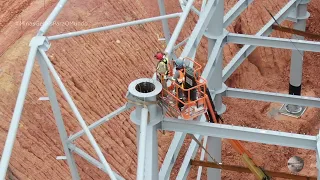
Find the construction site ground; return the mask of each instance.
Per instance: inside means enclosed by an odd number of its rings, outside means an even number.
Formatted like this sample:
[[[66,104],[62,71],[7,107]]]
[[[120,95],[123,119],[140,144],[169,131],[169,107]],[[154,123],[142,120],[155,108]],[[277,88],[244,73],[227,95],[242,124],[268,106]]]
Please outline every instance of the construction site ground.
[[[164,41],[159,41],[163,36],[161,22],[152,23],[55,41],[51,41],[51,48],[47,53],[88,125],[124,105],[128,84],[138,78],[151,77],[155,69],[156,61],[153,57],[154,53],[165,48]],[[63,156],[63,150],[50,106],[49,101],[43,101],[38,98],[47,96],[41,77],[38,63],[36,62],[30,84],[10,163],[8,177],[19,179],[71,179],[66,161],[56,159],[57,156]],[[29,42],[56,4],[58,0],[23,0],[19,1],[7,0],[0,3],[0,151],[2,152],[12,116],[29,50]],[[139,0],[134,1],[124,0],[113,0],[107,1],[99,0],[89,1],[69,0],[47,34],[52,35],[135,20],[159,15],[157,1]],[[249,127],[269,129],[302,134],[315,135],[319,132],[319,109],[309,107],[301,119],[273,115],[274,109],[279,108],[281,104],[224,98],[227,110],[223,116],[225,123]],[[288,92],[291,51],[258,47],[229,79],[226,84],[231,87],[286,93]],[[137,160],[136,127],[129,119],[129,112],[125,112],[93,131],[94,135],[111,167],[126,179],[136,179]],[[252,154],[257,164],[267,170],[274,171],[289,172],[287,162],[290,157],[297,155],[304,159],[306,165],[299,175],[317,176],[315,152],[306,150],[246,142],[245,146]],[[271,19],[264,6],[275,15],[288,1],[284,0],[257,0],[233,23],[227,28],[230,32],[254,34],[267,22]],[[320,97],[318,75],[320,65],[319,54],[306,52],[304,58],[302,95]],[[66,128],[69,134],[81,130],[79,125],[61,92],[55,84]],[[108,179],[107,175],[75,154],[81,179]],[[307,32],[320,34],[320,1],[312,0],[307,8],[311,14],[307,24]],[[240,157],[227,142],[223,141],[222,160],[223,164],[244,166]],[[163,161],[173,136],[173,132],[159,133],[159,167]],[[222,171],[222,180],[254,179],[253,175],[226,171]],[[189,17],[178,42],[189,36],[198,17],[194,14]],[[224,50],[224,64],[225,66],[242,46],[228,44]],[[171,178],[176,176],[190,141],[188,138],[185,142],[172,173]],[[197,53],[197,61],[204,65],[207,57],[206,41],[204,38]],[[74,142],[92,156],[97,157],[87,139],[84,137]],[[166,0],[168,14],[181,11],[177,0]],[[225,0],[225,13],[238,1],[235,0]],[[197,167],[192,167],[188,179],[196,179]],[[271,35],[278,37],[290,37],[290,35],[276,32]],[[177,19],[170,20],[170,29],[174,29]],[[292,27],[291,22],[284,22],[285,26]],[[197,1],[196,6],[201,7],[201,1]],[[204,170],[202,179],[206,178]]]

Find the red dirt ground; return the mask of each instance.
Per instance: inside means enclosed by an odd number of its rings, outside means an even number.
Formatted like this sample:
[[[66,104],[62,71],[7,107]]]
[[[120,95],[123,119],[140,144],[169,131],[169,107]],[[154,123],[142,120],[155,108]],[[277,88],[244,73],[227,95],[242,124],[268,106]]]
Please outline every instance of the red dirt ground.
[[[85,120],[90,124],[124,104],[128,84],[137,78],[150,77],[155,69],[156,62],[153,58],[153,53],[164,48],[164,43],[157,40],[162,33],[161,22],[137,26],[50,42],[52,46],[48,54]],[[72,179],[65,161],[56,160],[56,156],[64,155],[48,100],[39,102],[39,97],[47,95],[40,76],[39,67],[36,63],[18,133],[10,163],[11,176],[17,179]],[[39,1],[23,0],[18,2],[8,1],[1,4],[0,23],[0,120],[0,151],[2,152],[28,53],[28,44],[39,28],[38,24],[44,21],[56,4],[56,0]],[[96,0],[88,2],[75,0],[70,0],[56,20],[61,24],[53,25],[47,34],[51,35],[155,16],[159,14],[156,1],[119,1],[115,0],[107,1]],[[290,51],[267,48],[258,48],[255,52],[244,62],[227,82],[227,86],[275,92],[287,92],[289,79]],[[224,116],[226,123],[245,126],[316,135],[320,126],[318,120],[319,109],[309,108],[304,116],[300,119],[281,118],[277,120],[267,117],[268,111],[279,104],[225,98],[224,101],[228,108]],[[135,127],[129,120],[128,112],[116,117],[94,131],[94,135],[113,169],[127,179],[135,179],[137,159],[135,132]],[[252,143],[245,143],[246,148],[251,152],[259,165],[267,170],[288,172],[286,165],[288,159],[296,154],[305,159],[305,169],[299,174],[316,176],[316,164],[315,153],[311,151]],[[274,15],[288,1],[257,0],[227,29],[231,32],[254,34],[271,18],[261,5],[264,4]],[[319,54],[306,52],[304,63],[303,94],[318,97],[320,93],[318,80]],[[82,179],[108,179],[108,176],[79,157],[75,155],[79,171]],[[55,85],[68,134],[77,132],[80,128],[61,93]],[[311,14],[307,27],[308,32],[320,34],[319,23],[320,2],[312,0],[308,8]],[[223,164],[243,165],[238,154],[231,149],[230,145],[223,142]],[[159,164],[161,164],[172,138],[172,133],[159,134]],[[253,179],[252,175],[223,171],[223,179]],[[191,31],[197,16],[190,16],[179,40],[183,40]],[[227,45],[224,52],[226,64],[239,49],[237,45]],[[81,138],[75,143],[95,157],[94,152],[86,138]],[[178,1],[166,0],[168,13],[180,11]],[[197,54],[197,58],[204,64],[207,53],[204,40]],[[226,12],[237,0],[229,0],[224,3]],[[187,147],[188,139],[177,161],[181,162]],[[188,179],[195,179],[197,168],[192,168]],[[176,20],[170,20],[170,29],[174,29]],[[290,37],[283,33],[274,33],[273,36]],[[174,168],[172,177],[174,178],[178,170],[178,165]],[[67,26],[61,22],[74,22]],[[291,25],[287,21],[284,25]]]

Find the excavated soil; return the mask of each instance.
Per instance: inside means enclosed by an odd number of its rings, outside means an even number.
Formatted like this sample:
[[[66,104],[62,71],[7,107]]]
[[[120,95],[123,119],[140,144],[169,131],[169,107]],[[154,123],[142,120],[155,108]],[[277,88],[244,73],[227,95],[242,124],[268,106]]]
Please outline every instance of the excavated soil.
[[[47,53],[84,119],[89,124],[120,107],[126,102],[124,97],[130,82],[138,78],[149,77],[153,74],[156,62],[153,58],[153,53],[165,47],[164,42],[157,39],[163,36],[160,22],[142,25],[50,42],[52,46]],[[38,99],[47,95],[42,81],[38,63],[36,63],[33,72],[9,168],[8,179],[72,179],[65,161],[55,158],[64,154],[49,102]],[[0,96],[0,148],[2,152],[16,100],[29,50],[28,46],[29,42],[56,4],[56,0],[37,1],[27,0],[17,2],[9,0],[0,4]],[[65,7],[47,34],[51,35],[91,28],[155,16],[159,14],[156,1],[119,1],[115,0],[107,1],[97,0],[88,2],[75,0],[69,0]],[[290,51],[267,48],[257,48],[226,82],[228,86],[240,88],[287,93],[289,81]],[[284,117],[270,118],[269,112],[280,106],[280,104],[225,98],[224,103],[229,107],[223,116],[226,123],[231,124],[305,134],[316,135],[320,126],[318,122],[319,110],[314,108],[308,108],[302,118],[298,119]],[[137,164],[136,127],[129,120],[129,111],[114,118],[107,123],[93,131],[95,137],[112,168],[127,179],[135,179]],[[316,176],[316,159],[314,151],[251,143],[245,143],[245,147],[252,153],[256,162],[266,170],[288,172],[286,165],[288,159],[296,154],[305,160],[305,168],[298,174]],[[256,0],[228,29],[230,32],[254,34],[267,22],[271,19],[264,6],[275,15],[287,1]],[[306,52],[304,58],[303,95],[320,97],[318,78],[319,54]],[[81,129],[61,92],[55,83],[58,98],[68,134],[75,133]],[[107,175],[75,154],[78,170],[82,179],[108,179]],[[308,8],[311,14],[307,24],[307,32],[319,34],[320,2],[312,0]],[[239,156],[228,143],[223,142],[223,163],[243,166]],[[170,132],[163,134],[159,133],[159,164],[160,166],[174,134]],[[226,171],[222,171],[223,179],[254,179],[253,175]],[[226,65],[241,47],[229,43],[224,51]],[[197,17],[193,15],[189,18],[178,41],[182,41],[190,33]],[[76,144],[94,157],[96,156],[86,137],[76,140]],[[197,59],[204,65],[207,54],[205,39],[197,54]],[[180,11],[179,1],[167,0],[167,11],[171,13]],[[190,140],[187,139],[177,161],[182,162]],[[237,1],[229,0],[225,2],[225,11],[229,10]],[[196,179],[197,167],[192,167],[189,179]],[[272,33],[277,37],[290,37],[286,33]],[[171,177],[175,177],[180,167],[176,164]],[[170,29],[174,29],[176,20],[170,20]],[[285,26],[293,26],[288,22],[284,22]],[[201,3],[197,2],[196,6],[199,7]]]

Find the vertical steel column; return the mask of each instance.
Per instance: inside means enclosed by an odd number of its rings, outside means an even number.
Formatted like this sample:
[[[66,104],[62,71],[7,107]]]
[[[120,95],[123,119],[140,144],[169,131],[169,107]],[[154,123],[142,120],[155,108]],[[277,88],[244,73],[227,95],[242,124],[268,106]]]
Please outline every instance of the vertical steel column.
[[[168,45],[170,38],[170,31],[168,21],[168,19],[163,19],[162,22],[162,26],[166,42]],[[160,16],[162,16],[166,15],[165,5],[164,4],[164,0],[158,0],[158,4],[160,13]]]
[[[144,180],[145,163],[146,153],[146,146],[147,134],[146,136],[147,130],[148,113],[148,109],[147,108],[143,108],[141,112],[140,131],[138,138],[139,137],[140,137],[140,141],[138,151],[138,163],[137,176],[137,180]]]
[[[294,95],[301,95],[302,72],[303,68],[303,56],[304,52],[302,51],[296,50],[292,50],[291,62],[290,71],[290,79],[289,90],[289,94]],[[304,0],[300,2],[300,3],[297,7],[292,18],[296,20],[296,22],[294,25],[294,29],[298,30],[305,31],[306,27],[306,21],[309,16],[309,14],[307,11],[307,4],[308,4],[310,0]],[[304,38],[303,36],[293,35],[292,38],[293,39],[303,40]]]
[[[197,180],[201,180],[202,171],[203,167],[201,166],[199,166],[197,176]],[[206,147],[207,145],[208,136],[205,136],[203,139],[203,147]],[[200,161],[203,161],[205,156],[205,151],[206,150],[202,149],[200,159]]]
[[[211,54],[217,38],[223,35],[224,27],[223,29],[224,7],[224,0],[216,0],[216,7],[212,17],[208,26],[207,32],[205,34],[208,39],[208,60]],[[208,83],[208,87],[213,88],[217,93],[214,99],[215,108],[218,113],[221,114],[225,111],[226,107],[222,102],[222,95],[220,94],[223,87],[222,75],[223,61],[223,46],[222,46],[213,68],[214,68],[213,77],[207,77],[211,80]],[[216,160],[216,161],[221,162],[221,138],[208,137],[207,144],[207,148],[209,152]],[[218,169],[208,168],[207,173],[207,180],[221,180],[221,170]],[[209,156],[207,161],[212,161]]]
[[[217,38],[221,37],[223,34],[224,28],[223,28],[224,6],[224,0],[218,0],[220,1],[216,1],[216,6],[215,10],[208,26],[207,33],[206,31],[205,35],[208,39],[208,60],[211,54]],[[215,100],[216,111],[220,114],[224,113],[226,109],[225,105],[223,104],[222,103],[222,95],[219,93],[222,93],[224,87],[223,84],[222,78],[223,58],[223,45],[220,50],[219,54],[215,62],[213,67],[214,69],[213,76],[207,78],[211,80],[208,83],[208,87],[215,90],[216,92]]]
[[[135,105],[136,109],[130,114],[131,121],[137,125],[137,136],[139,144],[138,153],[138,160],[137,179],[142,180],[147,179],[158,180],[159,176],[158,167],[158,150],[157,129],[159,124],[163,117],[162,110],[158,104],[156,103],[157,99],[157,95],[161,92],[162,86],[160,82],[152,79],[146,78],[141,78],[143,79],[138,79],[130,83],[128,89],[127,98],[132,101]],[[144,106],[143,103],[147,103]]]
[[[63,147],[67,160],[67,162],[69,166],[72,178],[73,179],[75,180],[80,179],[77,169],[75,161],[73,155],[70,151],[67,144],[68,138],[67,134],[63,120],[61,113],[61,112],[57,99],[56,95],[50,75],[49,71],[44,60],[42,56],[38,53],[37,56],[44,83],[48,94],[51,105],[51,106],[58,130]]]
[[[146,180],[157,180],[159,179],[158,160],[158,142],[157,129],[157,125],[159,122],[160,121],[155,122],[154,120],[151,120],[147,127],[147,137],[146,152],[146,156],[145,160],[146,160],[145,164],[146,168],[145,177]]]
[[[23,76],[18,96],[16,102],[12,119],[10,125],[7,138],[4,147],[1,159],[0,166],[0,179],[5,179],[6,173],[11,155],[15,140],[17,131],[19,126],[20,118],[22,113],[24,102],[32,73],[32,71],[38,46],[31,46],[27,62]]]
[[[317,137],[317,143],[316,154],[316,158],[317,162],[316,163],[318,172],[317,175],[317,180],[320,180],[320,143],[319,138],[320,132]]]

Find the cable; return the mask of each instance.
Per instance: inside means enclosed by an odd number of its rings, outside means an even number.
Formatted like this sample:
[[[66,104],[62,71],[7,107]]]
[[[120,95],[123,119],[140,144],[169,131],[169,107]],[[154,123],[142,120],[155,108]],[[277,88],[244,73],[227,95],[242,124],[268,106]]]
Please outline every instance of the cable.
[[[212,160],[214,164],[215,163],[216,164],[222,169],[222,168],[221,164],[223,163],[219,163],[213,156],[212,157],[208,151],[193,134],[189,134],[187,135],[191,136],[192,139],[205,151]]]
[[[270,11],[262,4],[262,5],[268,13],[279,27],[282,29],[282,27],[274,17]],[[289,37],[288,40],[292,43],[295,48],[299,53],[301,56],[302,58],[303,56],[303,54],[301,52],[291,40]],[[294,34],[293,34],[294,36],[296,35]],[[270,0],[269,1],[270,3]]]

